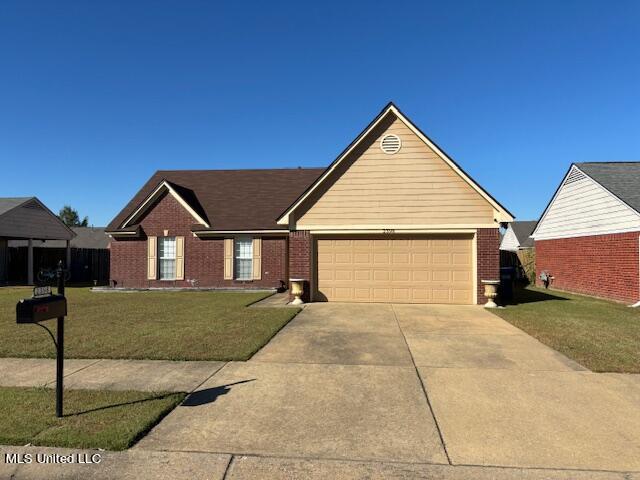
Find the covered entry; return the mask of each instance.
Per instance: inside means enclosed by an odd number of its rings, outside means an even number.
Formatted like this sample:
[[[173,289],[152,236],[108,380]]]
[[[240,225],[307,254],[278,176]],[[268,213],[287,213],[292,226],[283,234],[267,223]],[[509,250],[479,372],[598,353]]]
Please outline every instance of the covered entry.
[[[455,235],[390,236],[368,237],[344,237],[318,238],[316,242],[316,266],[317,276],[315,300],[327,301],[362,302],[475,304],[474,285],[473,234]]]

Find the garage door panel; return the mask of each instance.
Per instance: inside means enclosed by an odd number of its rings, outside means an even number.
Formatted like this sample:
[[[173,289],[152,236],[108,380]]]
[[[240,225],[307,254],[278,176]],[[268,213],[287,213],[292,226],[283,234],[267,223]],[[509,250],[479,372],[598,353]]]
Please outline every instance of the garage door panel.
[[[452,253],[452,263],[455,265],[468,265],[470,262],[470,255],[466,253],[454,253],[456,252]]]
[[[390,271],[386,270],[382,270],[376,269],[373,272],[373,280],[377,282],[388,282],[390,279]]]
[[[354,280],[354,274],[353,270],[336,270],[335,273],[335,277],[334,277],[336,281],[348,281],[350,282]]]
[[[471,293],[467,290],[458,290],[454,289],[453,291],[452,289],[452,299],[454,303],[458,303],[462,304],[466,303],[470,303],[472,302]]]
[[[410,282],[411,280],[410,276],[412,272],[408,270],[393,270],[391,273],[391,278],[394,283],[399,282]]]
[[[413,282],[427,282],[431,281],[432,277],[432,272],[428,270],[415,270],[411,272]]]
[[[419,303],[473,303],[472,237],[468,235],[451,238],[429,236],[414,238],[321,239],[317,240],[317,284],[318,298],[334,301]]]
[[[432,291],[432,299],[434,303],[450,303],[451,297],[451,290],[447,289],[433,288]]]
[[[434,282],[450,282],[451,280],[452,272],[448,270],[444,270],[446,271],[434,271],[432,275],[432,278]]]
[[[453,277],[453,279],[452,277],[453,282],[467,283],[471,281],[471,272],[467,271],[453,271],[452,273]]]
[[[363,264],[367,265],[371,263],[371,254],[368,252],[355,252],[354,255],[354,263],[359,264]]]
[[[385,287],[379,288],[372,288],[373,297],[373,301],[378,302],[391,302],[391,289]]]

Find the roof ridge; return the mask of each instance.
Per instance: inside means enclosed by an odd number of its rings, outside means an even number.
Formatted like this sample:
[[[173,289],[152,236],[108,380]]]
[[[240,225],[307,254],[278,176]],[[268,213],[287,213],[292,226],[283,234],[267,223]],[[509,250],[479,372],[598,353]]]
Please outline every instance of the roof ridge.
[[[575,162],[576,165],[588,165],[599,164],[603,165],[612,164],[640,164],[640,160],[630,160],[628,161],[601,161],[579,162]]]
[[[156,173],[167,172],[253,172],[276,171],[287,171],[310,170],[323,170],[327,167],[277,167],[275,168],[265,168],[243,169],[179,169],[157,170]]]

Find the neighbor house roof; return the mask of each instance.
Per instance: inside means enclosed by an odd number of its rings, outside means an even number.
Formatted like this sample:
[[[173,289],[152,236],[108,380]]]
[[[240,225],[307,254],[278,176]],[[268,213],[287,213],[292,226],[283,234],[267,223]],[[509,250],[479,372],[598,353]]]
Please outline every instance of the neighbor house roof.
[[[74,232],[70,229],[36,197],[12,197],[10,198],[0,198],[0,237],[10,238],[39,239],[55,239],[68,240],[75,236]]]
[[[530,236],[533,232],[537,224],[537,221],[514,221],[509,224],[515,235],[521,248],[526,248],[534,246],[534,240]]]
[[[308,188],[325,169],[319,168],[297,168],[291,169],[221,170],[183,170],[157,171],[107,227],[107,232],[135,232],[139,209],[150,201],[160,188],[164,188],[189,207],[194,218],[194,230],[236,231],[247,230],[274,230],[283,228],[276,224],[277,217]]]
[[[640,212],[640,162],[582,162],[575,164],[580,170],[599,183],[617,197],[635,210]]]
[[[1,215],[26,202],[29,200],[36,198],[34,197],[10,197],[6,198],[0,198],[0,215]]]
[[[71,229],[76,235],[70,242],[71,248],[94,249],[106,249],[109,245],[109,238],[105,233],[105,227],[71,227]],[[54,248],[66,248],[66,240],[47,240],[46,243],[39,245],[37,244],[33,245],[37,247]],[[27,245],[27,240],[9,240],[9,247],[18,247]]]

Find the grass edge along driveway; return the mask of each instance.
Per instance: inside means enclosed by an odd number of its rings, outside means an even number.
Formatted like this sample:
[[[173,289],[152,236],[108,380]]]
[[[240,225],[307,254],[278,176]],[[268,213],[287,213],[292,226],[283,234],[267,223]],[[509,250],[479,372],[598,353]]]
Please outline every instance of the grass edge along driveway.
[[[246,360],[263,346],[299,312],[297,308],[246,308],[251,304],[270,295],[272,292],[172,291],[117,292],[103,293],[92,292],[86,288],[67,288],[68,316],[65,322],[65,358],[145,359],[166,360]],[[16,325],[15,320],[15,305],[20,298],[31,297],[31,288],[0,288],[0,357],[43,358],[55,358],[55,351],[52,341],[45,331],[34,325]],[[42,322],[55,333],[55,321]]]
[[[503,309],[493,309],[492,312],[547,345],[595,372],[640,373],[640,310],[622,304],[595,298],[533,287],[515,290],[514,301]]]
[[[65,390],[64,407],[64,416],[59,419],[55,417],[55,390],[43,388],[9,387],[0,387],[0,444],[9,445],[24,445],[29,443],[40,446],[79,448],[100,448],[108,450],[123,450],[133,445],[185,398],[185,393],[156,393],[125,391]]]

